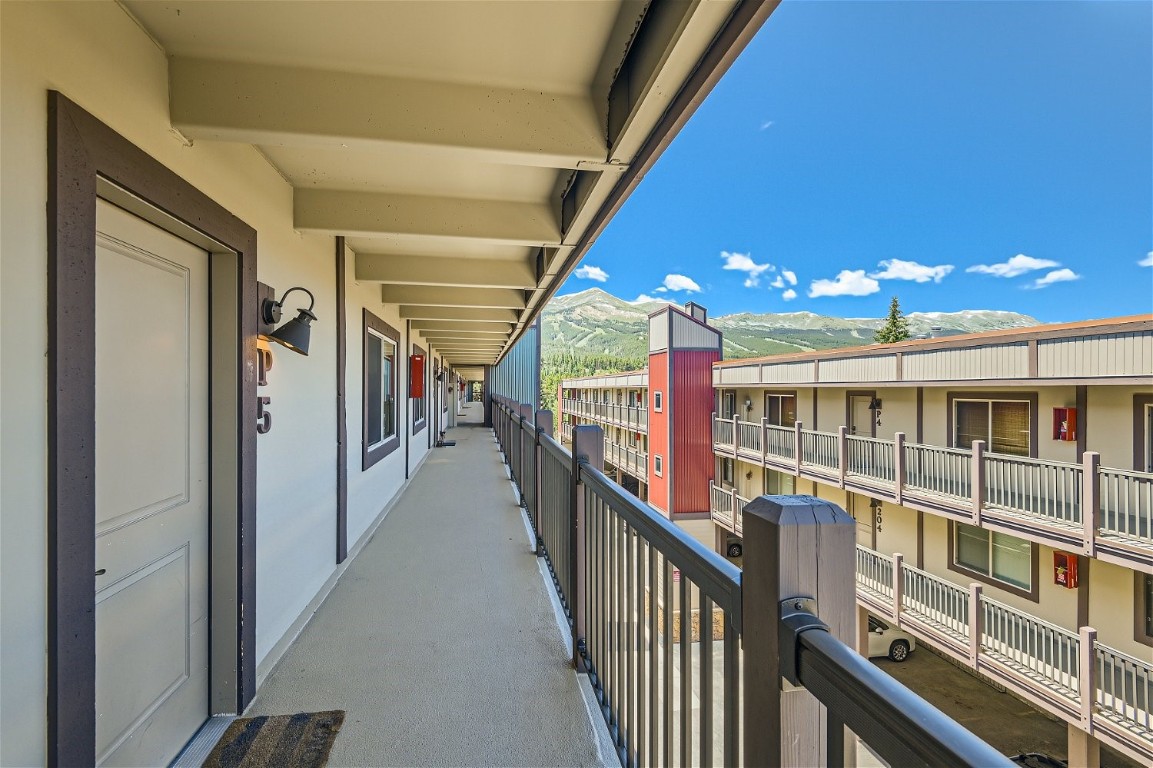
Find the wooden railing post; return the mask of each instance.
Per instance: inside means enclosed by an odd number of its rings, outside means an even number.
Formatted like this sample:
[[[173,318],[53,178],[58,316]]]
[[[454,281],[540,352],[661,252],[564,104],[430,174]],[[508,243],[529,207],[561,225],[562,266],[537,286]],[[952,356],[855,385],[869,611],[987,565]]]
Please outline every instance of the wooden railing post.
[[[739,452],[740,440],[739,418],[735,415],[731,419],[733,433],[733,446],[734,456]]]
[[[898,626],[900,625],[903,595],[903,554],[899,553],[894,553],[893,558],[893,580],[892,584],[893,600],[893,607],[891,616]]]
[[[604,436],[602,427],[593,425],[574,427],[573,434],[570,497],[570,505],[572,540],[570,548],[570,573],[573,593],[570,597],[573,620],[572,634],[573,666],[579,672],[587,672],[580,652],[580,646],[586,634],[586,602],[587,586],[585,564],[585,502],[584,485],[579,477],[582,465],[603,471],[604,453]]]
[[[969,603],[968,607],[969,635],[969,664],[974,670],[978,669],[980,648],[983,631],[983,612],[981,608],[981,599],[983,591],[983,585],[974,582],[969,585]]]
[[[797,477],[801,476],[802,455],[803,441],[802,434],[803,426],[802,422],[798,420],[794,426],[794,438],[795,468]]]
[[[535,415],[536,435],[534,443],[534,484],[535,498],[534,529],[536,536],[536,555],[542,558],[545,554],[542,527],[542,512],[544,495],[543,480],[543,448],[541,442],[541,435],[553,436],[554,426],[553,415],[551,411],[543,409],[537,411]]]
[[[903,505],[903,494],[906,481],[905,444],[906,436],[904,432],[896,432],[894,438],[894,484],[895,502],[899,505]]]
[[[972,442],[971,473],[972,524],[980,527],[985,497],[985,488],[986,470],[984,458],[986,443],[980,439]]]
[[[838,505],[808,496],[763,496],[748,502],[744,516],[745,553],[742,580],[743,649],[744,765],[793,767],[842,764],[843,755],[827,755],[826,726],[831,727],[817,699],[804,688],[795,687],[782,679],[783,664],[795,665],[796,659],[782,659],[778,632],[783,604],[799,599],[826,624],[833,636],[852,647],[855,630],[855,522]]]
[[[1082,729],[1092,733],[1092,728],[1096,699],[1097,683],[1096,654],[1097,630],[1091,627],[1080,627],[1078,648],[1079,658],[1078,680],[1079,686],[1080,708],[1080,718]]]
[[[1088,451],[1083,454],[1082,465],[1082,497],[1081,501],[1082,535],[1083,539],[1082,554],[1091,557],[1095,556],[1096,533],[1099,525],[1101,502],[1100,456],[1097,452]]]
[[[839,485],[841,489],[845,489],[848,458],[848,450],[847,437],[848,427],[842,424],[838,429],[837,437]]]

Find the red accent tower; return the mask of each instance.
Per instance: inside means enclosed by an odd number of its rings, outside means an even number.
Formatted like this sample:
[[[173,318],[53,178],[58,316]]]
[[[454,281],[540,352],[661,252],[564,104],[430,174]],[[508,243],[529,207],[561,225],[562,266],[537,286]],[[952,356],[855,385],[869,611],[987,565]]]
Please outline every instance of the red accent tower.
[[[648,410],[649,490],[648,503],[675,520],[676,515],[709,513],[709,486],[713,473],[714,460],[711,435],[711,416],[714,409],[714,392],[712,382],[712,365],[722,358],[722,333],[707,324],[707,311],[700,305],[688,303],[683,310],[670,305],[649,315]]]

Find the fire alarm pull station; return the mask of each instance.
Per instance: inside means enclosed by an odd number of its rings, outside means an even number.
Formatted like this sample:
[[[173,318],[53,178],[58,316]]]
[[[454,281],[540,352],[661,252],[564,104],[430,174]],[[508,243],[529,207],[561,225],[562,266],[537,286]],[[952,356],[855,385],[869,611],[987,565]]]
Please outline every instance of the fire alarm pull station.
[[[1069,589],[1078,588],[1078,557],[1074,554],[1058,551],[1054,551],[1054,584]]]

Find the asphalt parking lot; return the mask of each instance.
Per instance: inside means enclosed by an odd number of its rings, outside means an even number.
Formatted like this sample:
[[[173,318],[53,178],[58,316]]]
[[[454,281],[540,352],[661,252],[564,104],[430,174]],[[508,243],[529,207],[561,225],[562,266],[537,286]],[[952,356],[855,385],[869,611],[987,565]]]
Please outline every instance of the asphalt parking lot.
[[[1000,691],[947,661],[920,644],[904,663],[896,663],[883,658],[873,659],[875,664],[1003,753],[1009,756],[1032,752],[1040,752],[1062,760],[1067,760],[1067,727],[1065,723],[1051,718],[1010,694]],[[1104,746],[1101,751],[1101,768],[1139,768],[1138,764]]]

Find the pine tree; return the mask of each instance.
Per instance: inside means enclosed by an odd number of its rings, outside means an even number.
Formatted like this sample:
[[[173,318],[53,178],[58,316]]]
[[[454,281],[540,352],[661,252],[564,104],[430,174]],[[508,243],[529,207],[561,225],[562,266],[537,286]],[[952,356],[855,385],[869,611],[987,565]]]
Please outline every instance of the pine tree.
[[[888,315],[885,325],[876,331],[874,335],[874,342],[883,344],[903,341],[910,337],[908,322],[900,308],[898,299],[895,295],[891,301]]]

